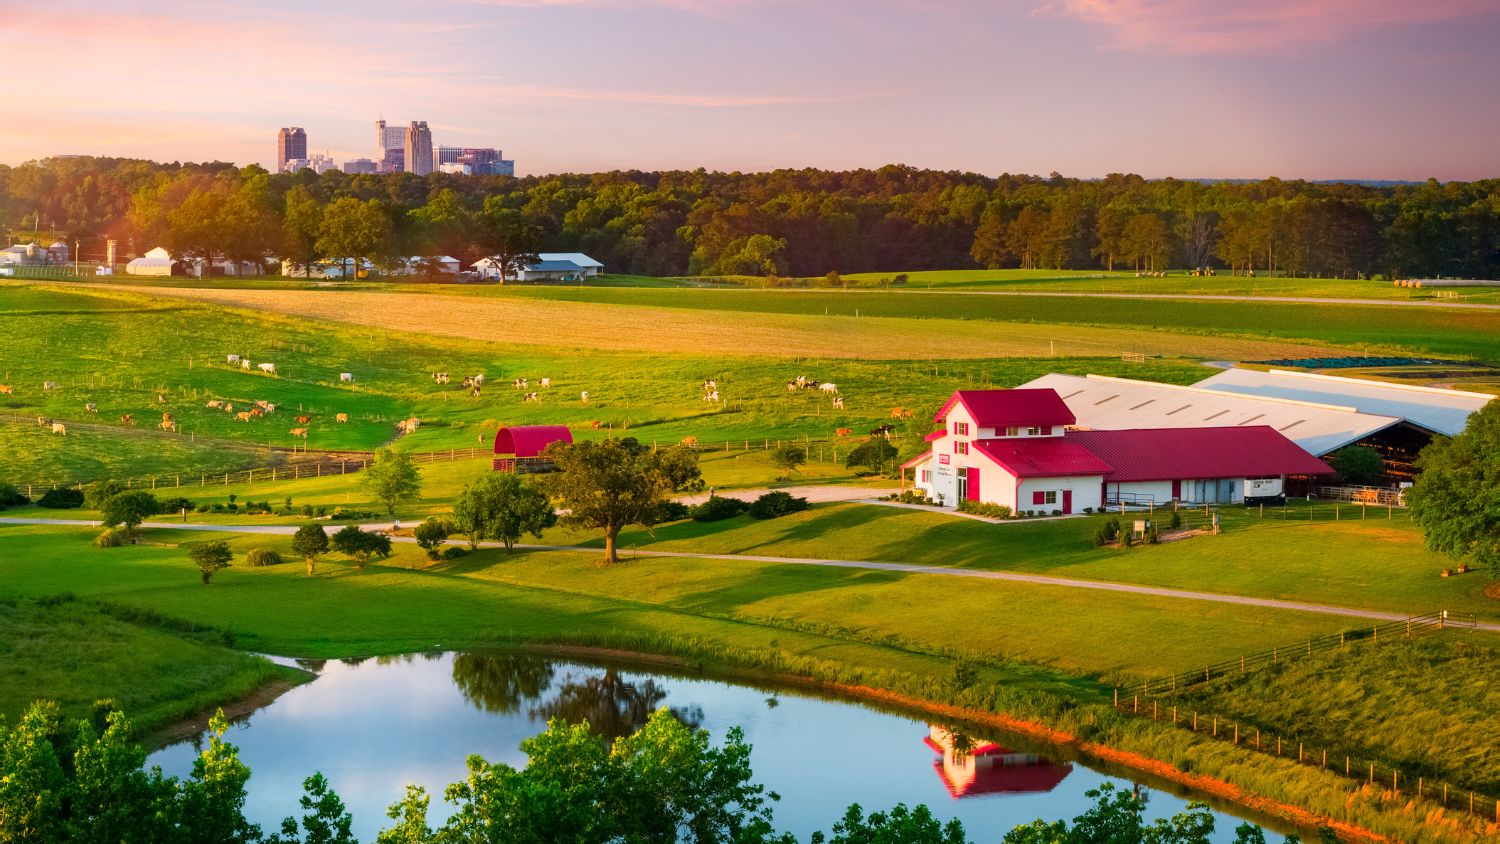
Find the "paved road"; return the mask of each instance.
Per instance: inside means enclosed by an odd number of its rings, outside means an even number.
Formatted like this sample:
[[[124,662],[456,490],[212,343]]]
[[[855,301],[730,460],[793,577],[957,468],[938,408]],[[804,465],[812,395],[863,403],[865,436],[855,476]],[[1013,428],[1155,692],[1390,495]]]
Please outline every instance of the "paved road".
[[[1312,603],[1204,592],[1104,581],[1098,581],[1000,571],[930,566],[890,562],[788,557],[761,555],[702,553],[688,551],[634,550],[626,552],[627,556],[662,558],[687,558],[729,561],[745,561],[883,571],[1005,581],[1055,587],[1107,591],[1184,600],[1209,602],[1356,618],[1377,621],[1400,621],[1410,617],[1404,614]],[[142,527],[180,530],[275,535],[291,535],[298,526],[272,525],[224,525],[147,522]],[[100,526],[99,521],[31,518],[0,518],[0,524],[87,526]],[[597,547],[517,544],[517,548],[536,551],[600,551]],[[1477,629],[1500,634],[1500,623],[1479,623]],[[364,529],[387,529],[390,523],[363,525]],[[396,537],[397,542],[415,542],[409,537]],[[492,547],[498,543],[480,543]]]

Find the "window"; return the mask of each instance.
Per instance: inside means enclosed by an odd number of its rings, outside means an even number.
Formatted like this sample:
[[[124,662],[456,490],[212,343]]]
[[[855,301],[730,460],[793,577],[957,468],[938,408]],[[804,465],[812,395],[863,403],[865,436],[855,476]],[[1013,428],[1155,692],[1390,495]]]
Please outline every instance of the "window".
[[[1014,437],[1019,435],[1019,428],[1013,426],[1004,428],[1004,437]]]
[[[1032,426],[1027,428],[1027,436],[1040,436],[1042,432],[1040,426]]]
[[[956,422],[954,426],[954,433],[959,436],[967,436],[969,433],[969,424],[964,422]]]
[[[954,454],[969,454],[969,444],[964,441],[955,441],[954,446]]]
[[[921,470],[921,482],[925,484],[931,482],[931,470]]]
[[[1045,491],[1035,490],[1032,494],[1032,503],[1035,505],[1055,505],[1057,502],[1058,493],[1054,490]]]

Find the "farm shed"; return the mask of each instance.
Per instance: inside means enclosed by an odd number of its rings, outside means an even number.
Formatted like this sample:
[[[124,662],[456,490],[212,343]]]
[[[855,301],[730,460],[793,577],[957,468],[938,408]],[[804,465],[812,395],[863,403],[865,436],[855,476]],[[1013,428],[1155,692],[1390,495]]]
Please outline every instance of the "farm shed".
[[[915,471],[916,485],[926,496],[950,505],[967,500],[1048,513],[1070,514],[1115,503],[1160,504],[1175,500],[1193,504],[1281,498],[1285,476],[1331,475],[1331,469],[1276,430],[1264,425],[1221,427],[1075,431],[1076,417],[1060,395],[1051,389],[958,391],[935,417],[945,429],[929,436],[933,450],[904,465]]]
[[[150,276],[170,276],[176,274],[182,274],[179,268],[179,264],[165,248],[157,247],[150,250],[142,256],[129,261],[126,266],[126,273],[131,275]]]
[[[544,425],[540,426],[513,426],[501,428],[496,432],[492,468],[496,471],[523,473],[551,471],[554,467],[551,462],[540,457],[541,453],[554,442],[573,443],[571,431],[566,426]]]
[[[1069,763],[1057,763],[1037,754],[1010,749],[987,740],[973,740],[962,750],[956,749],[953,734],[943,726],[931,725],[923,743],[941,757],[933,761],[934,769],[953,798],[1004,793],[1043,793],[1052,791],[1073,771]]]

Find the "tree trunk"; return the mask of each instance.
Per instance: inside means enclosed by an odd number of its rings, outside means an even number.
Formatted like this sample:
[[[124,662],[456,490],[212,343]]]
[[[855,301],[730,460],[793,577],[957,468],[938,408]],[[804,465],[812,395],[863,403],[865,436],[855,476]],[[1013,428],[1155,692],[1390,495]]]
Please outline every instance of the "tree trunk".
[[[604,564],[608,565],[612,565],[618,562],[618,557],[616,544],[619,531],[619,527],[610,527],[606,528],[605,543],[605,551]]]

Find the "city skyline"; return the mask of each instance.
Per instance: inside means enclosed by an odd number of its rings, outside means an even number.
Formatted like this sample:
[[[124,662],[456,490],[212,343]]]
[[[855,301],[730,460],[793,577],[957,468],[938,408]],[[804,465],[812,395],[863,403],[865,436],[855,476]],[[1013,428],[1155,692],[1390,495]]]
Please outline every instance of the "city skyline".
[[[1500,133],[1499,58],[1489,46],[1500,33],[1500,6],[1480,0],[1332,0],[1312,5],[1283,0],[1246,4],[1215,0],[1012,0],[982,5],[948,0],[882,0],[801,4],[771,0],[477,0],[428,3],[334,1],[319,9],[350,30],[338,46],[298,20],[302,8],[277,0],[249,8],[207,7],[179,0],[62,0],[45,11],[10,10],[3,25],[14,67],[49,69],[27,82],[39,94],[32,114],[0,136],[0,163],[60,154],[132,156],[163,160],[224,160],[276,168],[267,127],[313,126],[309,146],[341,161],[369,157],[370,115],[424,115],[437,145],[520,149],[527,174],[614,169],[762,170],[783,167],[857,168],[899,163],[932,168],[1095,177],[1133,171],[1149,177],[1467,180],[1500,175],[1493,137]],[[167,30],[182,49],[163,54],[151,38]],[[266,44],[307,61],[267,61]],[[130,69],[128,90],[99,84]],[[47,61],[65,49],[68,63]]]

